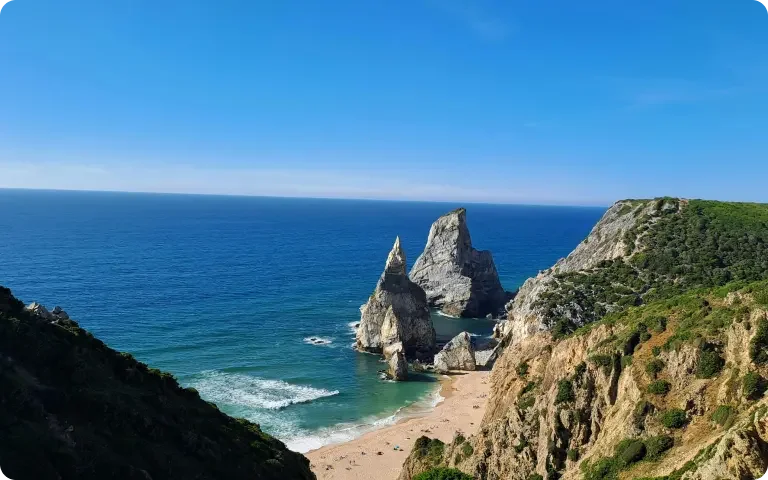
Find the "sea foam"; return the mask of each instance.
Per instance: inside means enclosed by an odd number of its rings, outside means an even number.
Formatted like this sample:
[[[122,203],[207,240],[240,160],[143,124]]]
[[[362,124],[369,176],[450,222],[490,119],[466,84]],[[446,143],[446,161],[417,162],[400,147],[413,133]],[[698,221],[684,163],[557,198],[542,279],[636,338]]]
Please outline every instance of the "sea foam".
[[[333,344],[333,338],[314,336],[309,337],[305,337],[303,340],[304,343],[311,345],[316,345],[325,346]]]
[[[207,371],[200,374],[198,379],[191,382],[191,386],[197,389],[202,397],[215,403],[244,407],[274,410],[280,410],[294,404],[306,403],[318,399],[338,395],[338,390],[330,391],[325,389],[287,383],[281,380],[269,380],[242,374],[213,371]]]

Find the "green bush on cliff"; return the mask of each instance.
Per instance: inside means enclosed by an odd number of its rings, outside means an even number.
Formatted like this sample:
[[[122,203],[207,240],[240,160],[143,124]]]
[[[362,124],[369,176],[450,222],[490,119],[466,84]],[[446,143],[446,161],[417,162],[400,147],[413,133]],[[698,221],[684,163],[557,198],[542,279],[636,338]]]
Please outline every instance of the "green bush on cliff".
[[[671,385],[668,381],[664,380],[658,380],[649,384],[648,388],[648,392],[652,394],[659,395],[664,395],[668,393],[671,389]]]
[[[569,380],[565,379],[558,382],[558,389],[555,400],[555,404],[565,403],[575,400],[575,395],[573,389],[573,383]]]
[[[703,343],[699,350],[699,359],[696,373],[697,377],[708,379],[714,377],[721,371],[725,364],[724,360],[717,351],[714,345],[707,343]]]
[[[678,429],[684,427],[688,422],[687,413],[683,410],[678,408],[674,408],[664,412],[660,415],[659,419],[662,424],[666,427],[672,429]]]
[[[744,377],[742,383],[742,388],[744,396],[749,400],[756,400],[762,397],[766,390],[766,381],[761,375],[756,372],[748,372]]]
[[[750,349],[749,351],[750,357],[755,364],[762,365],[768,363],[768,319],[763,318],[758,323],[755,335],[750,343]]]
[[[413,477],[413,480],[473,480],[473,477],[464,473],[457,469],[441,467],[434,467]]]

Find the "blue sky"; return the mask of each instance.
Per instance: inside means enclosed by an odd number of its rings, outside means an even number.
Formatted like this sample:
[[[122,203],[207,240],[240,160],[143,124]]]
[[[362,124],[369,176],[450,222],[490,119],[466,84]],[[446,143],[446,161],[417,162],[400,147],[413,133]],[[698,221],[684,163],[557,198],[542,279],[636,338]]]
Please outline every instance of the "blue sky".
[[[14,0],[0,11],[0,187],[47,188],[563,204],[607,204],[618,198],[670,195],[768,202],[768,11],[755,0],[649,0],[644,2],[535,0],[274,0],[270,1]]]

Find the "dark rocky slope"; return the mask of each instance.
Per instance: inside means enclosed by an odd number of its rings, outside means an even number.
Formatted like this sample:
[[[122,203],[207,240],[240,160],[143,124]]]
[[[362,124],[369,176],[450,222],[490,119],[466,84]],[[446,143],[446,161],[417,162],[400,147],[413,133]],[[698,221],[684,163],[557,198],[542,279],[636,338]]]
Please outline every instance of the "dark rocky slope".
[[[114,351],[70,320],[59,316],[53,319],[27,311],[8,289],[0,287],[0,466],[6,475],[15,480],[91,479],[95,480],[114,479],[156,480],[171,479],[313,479],[308,460],[301,455],[290,451],[279,441],[262,432],[258,425],[229,417],[199,397],[195,389],[183,389],[171,375],[148,367],[131,356]]]

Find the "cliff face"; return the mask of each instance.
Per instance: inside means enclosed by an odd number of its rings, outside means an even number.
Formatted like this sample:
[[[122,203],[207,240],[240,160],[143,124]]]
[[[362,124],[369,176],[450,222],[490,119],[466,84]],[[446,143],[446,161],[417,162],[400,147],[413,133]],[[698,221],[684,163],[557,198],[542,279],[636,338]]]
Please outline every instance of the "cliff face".
[[[466,222],[466,210],[461,208],[440,217],[431,227],[425,249],[414,265],[410,273],[410,278],[424,289],[431,305],[439,308],[448,315],[477,318],[490,314],[497,315],[508,297],[501,285],[491,252],[474,250]]]
[[[224,415],[215,406],[201,399],[195,390],[182,388],[171,375],[148,367],[129,355],[116,352],[81,328],[58,309],[52,313],[40,308],[27,309],[4,288],[0,287],[0,462],[4,473],[15,480],[102,479],[112,478],[146,480],[187,478],[210,479],[313,479],[308,460],[301,455],[290,451],[279,441],[262,432],[258,425]]]
[[[515,298],[507,306],[509,321],[504,323],[503,328],[504,335],[511,334],[513,343],[537,332],[549,330],[563,313],[578,325],[585,323],[584,316],[591,312],[580,312],[577,306],[568,310],[569,305],[558,305],[561,311],[553,314],[541,300],[557,288],[561,278],[570,273],[588,271],[605,262],[616,260],[622,261],[630,256],[637,247],[634,243],[628,244],[627,232],[647,223],[656,206],[653,201],[620,201],[613,205],[591,231],[587,238],[574,249],[567,257],[560,260],[552,267],[527,280],[520,289]]]
[[[384,271],[367,303],[361,307],[361,319],[356,336],[357,349],[374,353],[385,353],[387,347],[401,343],[407,357],[430,358],[435,346],[435,332],[433,327],[425,293],[420,287],[409,279],[406,273],[406,258],[398,237],[387,259]]]
[[[424,465],[456,467],[478,479],[557,479],[613,480],[750,479],[762,477],[768,467],[768,400],[764,396],[768,373],[768,208],[764,205],[659,199],[651,201],[625,201],[613,206],[583,243],[567,258],[527,282],[509,308],[510,319],[504,326],[503,351],[493,368],[491,395],[479,435],[444,446],[442,457],[425,462],[416,449],[403,468],[403,480],[424,470]]]

